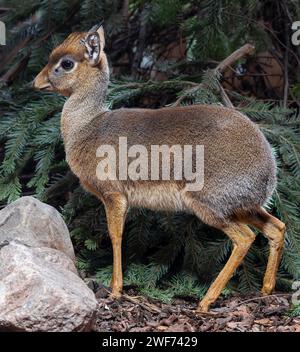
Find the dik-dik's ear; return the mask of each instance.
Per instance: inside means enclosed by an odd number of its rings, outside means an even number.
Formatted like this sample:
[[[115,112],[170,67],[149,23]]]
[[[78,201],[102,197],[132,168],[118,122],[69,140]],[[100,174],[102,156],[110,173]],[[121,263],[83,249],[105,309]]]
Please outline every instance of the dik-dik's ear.
[[[91,65],[91,66],[95,66],[98,65],[101,59],[101,53],[102,55],[104,49],[105,43],[104,31],[102,25],[100,27],[98,26],[94,26],[88,33],[85,39],[84,40],[84,44],[86,48],[86,52],[85,56]]]

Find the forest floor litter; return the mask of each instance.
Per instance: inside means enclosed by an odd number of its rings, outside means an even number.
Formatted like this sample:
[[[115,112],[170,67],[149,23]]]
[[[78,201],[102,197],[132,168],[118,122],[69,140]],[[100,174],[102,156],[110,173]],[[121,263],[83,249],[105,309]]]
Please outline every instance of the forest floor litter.
[[[96,295],[99,303],[99,307],[95,331],[110,332],[206,332],[300,332],[300,316],[291,318],[288,314],[291,308],[291,294],[281,293],[277,293],[267,297],[263,297],[259,293],[245,296],[239,295],[232,295],[227,298],[220,298],[207,315],[198,315],[194,313],[197,306],[197,300],[189,297],[175,299],[172,304],[167,304],[137,295],[134,289],[130,287],[120,300],[114,300],[110,298],[107,289],[103,287],[98,289]]]

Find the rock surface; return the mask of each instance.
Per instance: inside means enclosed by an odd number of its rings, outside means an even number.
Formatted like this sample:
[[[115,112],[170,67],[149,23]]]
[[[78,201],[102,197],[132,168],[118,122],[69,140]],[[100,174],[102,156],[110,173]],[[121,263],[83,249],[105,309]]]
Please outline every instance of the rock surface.
[[[47,247],[59,250],[75,261],[75,256],[68,229],[61,216],[55,208],[41,202],[33,197],[27,196],[19,199],[6,207],[0,211],[0,243],[5,241],[18,240],[28,245],[35,247]]]
[[[93,326],[97,309],[97,302],[93,293],[78,276],[73,261],[65,254],[55,249],[42,247],[31,247],[16,241],[7,241],[0,245],[0,331],[45,331],[49,332],[60,331],[66,332],[73,331],[90,331]],[[32,203],[29,202],[30,213],[32,214]],[[24,212],[20,209],[20,213],[24,216]],[[47,223],[46,216],[43,221]],[[13,213],[9,210],[8,214]]]

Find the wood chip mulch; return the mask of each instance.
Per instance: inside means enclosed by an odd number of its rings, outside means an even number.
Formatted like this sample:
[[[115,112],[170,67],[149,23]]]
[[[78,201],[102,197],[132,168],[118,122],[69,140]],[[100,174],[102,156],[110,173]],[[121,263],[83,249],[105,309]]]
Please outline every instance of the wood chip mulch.
[[[136,296],[133,290],[127,291],[120,300],[113,300],[109,298],[107,289],[101,287],[96,293],[99,303],[99,307],[95,331],[106,332],[207,332],[300,332],[300,317],[289,317],[287,314],[291,306],[290,301],[291,295],[280,293],[265,297],[259,295],[243,296],[238,295],[223,299],[219,299],[217,303],[211,310],[209,315],[199,315],[195,314],[195,309],[198,301],[189,299],[177,299],[171,304],[166,304],[149,299],[140,296]]]

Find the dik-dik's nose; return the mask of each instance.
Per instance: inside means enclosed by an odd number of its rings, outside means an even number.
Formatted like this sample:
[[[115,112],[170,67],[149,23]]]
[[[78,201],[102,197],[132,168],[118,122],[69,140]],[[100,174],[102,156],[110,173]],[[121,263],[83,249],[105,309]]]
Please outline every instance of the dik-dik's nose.
[[[45,90],[43,89],[52,90],[53,88],[48,77],[48,71],[45,67],[36,77],[33,81],[32,83],[32,87],[36,89]]]

